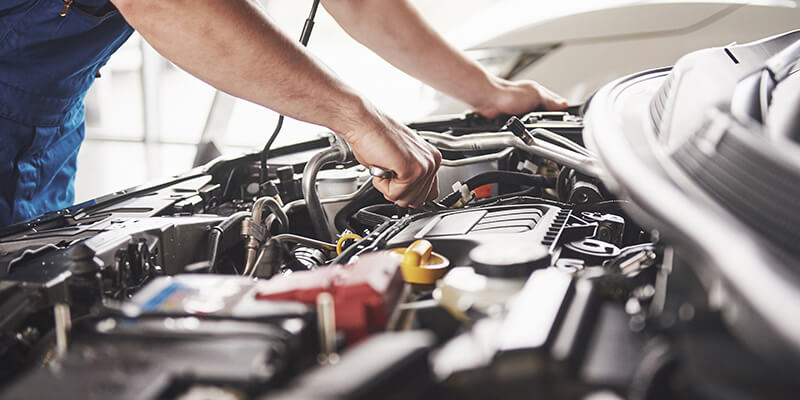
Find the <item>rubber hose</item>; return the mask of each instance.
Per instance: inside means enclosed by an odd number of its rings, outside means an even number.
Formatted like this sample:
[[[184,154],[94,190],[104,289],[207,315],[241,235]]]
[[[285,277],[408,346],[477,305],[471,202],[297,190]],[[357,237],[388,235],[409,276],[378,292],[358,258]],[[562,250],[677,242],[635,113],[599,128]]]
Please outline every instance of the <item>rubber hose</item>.
[[[371,180],[364,184],[366,185],[370,185],[370,189],[362,195],[348,203],[335,215],[334,223],[337,231],[341,232],[348,228],[349,228],[349,220],[353,215],[363,208],[376,203],[384,202],[385,200],[382,194],[372,186]]]
[[[349,149],[343,144],[338,142],[314,155],[308,162],[304,170],[302,182],[303,194],[315,234],[318,239],[329,242],[331,241],[331,234],[329,230],[328,222],[316,188],[316,179],[318,173],[325,164],[336,162],[345,162],[348,157]]]
[[[242,211],[233,214],[212,228],[209,234],[209,253],[208,257],[209,263],[209,269],[212,273],[216,272],[216,265],[218,256],[219,248],[223,234],[236,226],[240,225],[243,220],[251,215],[251,213],[246,211]]]
[[[279,203],[274,198],[270,197],[263,197],[263,204],[271,213],[271,214],[276,216],[281,226],[279,232],[280,233],[288,232],[290,227],[289,223],[289,219],[287,215],[284,211]],[[262,218],[266,218],[269,214],[262,214]],[[264,221],[255,221],[258,223],[262,223]]]

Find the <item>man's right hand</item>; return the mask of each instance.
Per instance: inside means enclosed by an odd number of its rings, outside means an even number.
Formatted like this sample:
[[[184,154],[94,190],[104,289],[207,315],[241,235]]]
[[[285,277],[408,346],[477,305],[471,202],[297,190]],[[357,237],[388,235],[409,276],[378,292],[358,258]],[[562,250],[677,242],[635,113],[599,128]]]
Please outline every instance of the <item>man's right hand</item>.
[[[328,127],[349,142],[357,159],[365,166],[375,166],[396,173],[391,180],[376,178],[373,185],[389,200],[401,206],[418,206],[438,195],[436,172],[441,160],[439,152],[403,125],[384,115],[353,89],[342,81],[296,42],[282,34],[258,6],[256,1],[240,0],[201,2],[186,0],[112,0],[125,18],[159,52],[184,69],[227,93],[259,104],[296,119]]]
[[[373,184],[384,196],[388,200],[402,207],[418,207],[427,201],[436,199],[439,194],[437,172],[442,159],[439,151],[406,126],[374,110],[370,115],[357,129],[342,133],[343,138],[349,143],[357,160],[364,166],[374,166],[395,173],[391,179],[373,177]]]

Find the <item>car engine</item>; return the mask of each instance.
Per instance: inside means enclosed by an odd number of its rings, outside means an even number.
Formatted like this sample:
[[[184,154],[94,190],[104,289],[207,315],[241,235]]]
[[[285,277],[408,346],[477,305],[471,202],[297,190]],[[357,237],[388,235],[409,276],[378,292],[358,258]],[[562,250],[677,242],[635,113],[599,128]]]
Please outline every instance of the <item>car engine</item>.
[[[0,237],[0,377],[3,398],[138,398],[223,399],[264,398],[531,398],[789,398],[799,387],[792,377],[798,348],[770,338],[776,326],[749,321],[755,335],[737,328],[746,314],[729,315],[724,304],[739,303],[758,315],[760,302],[724,289],[725,274],[713,274],[709,262],[673,230],[660,226],[654,210],[641,204],[641,192],[656,198],[667,192],[641,186],[633,191],[620,176],[641,171],[608,166],[614,150],[597,137],[607,117],[602,89],[590,103],[559,112],[538,112],[488,119],[475,114],[435,117],[408,125],[441,151],[444,159],[439,175],[441,198],[416,209],[392,205],[371,185],[371,171],[356,162],[346,143],[331,134],[271,151],[266,166],[260,163],[261,153],[221,158],[179,176],[112,194],[2,230]],[[677,65],[663,86],[651,84],[655,101],[693,107],[669,89],[681,72]],[[799,38],[796,32],[756,46],[773,55]],[[763,64],[763,57],[747,59],[752,65]],[[793,296],[783,306],[796,311]],[[758,344],[766,340],[772,345],[769,352]],[[743,55],[749,45],[734,46]]]

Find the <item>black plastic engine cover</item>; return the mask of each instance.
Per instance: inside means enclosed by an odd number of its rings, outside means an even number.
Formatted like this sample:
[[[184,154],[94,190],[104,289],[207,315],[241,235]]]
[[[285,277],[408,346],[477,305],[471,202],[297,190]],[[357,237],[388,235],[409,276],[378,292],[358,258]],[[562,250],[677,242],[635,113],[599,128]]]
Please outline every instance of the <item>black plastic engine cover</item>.
[[[523,252],[527,254],[536,254],[544,257],[547,264],[554,245],[559,240],[562,230],[570,215],[570,210],[543,204],[523,205],[501,206],[426,214],[415,217],[407,226],[387,243],[388,248],[403,247],[418,239],[426,239],[432,243],[435,251],[449,258],[452,265],[471,265],[473,260],[469,258],[469,251],[478,246],[492,246],[499,252]]]

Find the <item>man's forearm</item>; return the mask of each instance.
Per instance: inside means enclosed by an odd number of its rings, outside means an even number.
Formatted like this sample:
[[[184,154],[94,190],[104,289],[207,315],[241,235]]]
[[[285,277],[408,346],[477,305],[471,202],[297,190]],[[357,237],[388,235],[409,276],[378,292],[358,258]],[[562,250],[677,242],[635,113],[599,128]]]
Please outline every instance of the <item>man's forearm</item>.
[[[359,95],[342,82],[319,62],[311,57],[296,43],[282,34],[255,2],[246,0],[206,1],[184,0],[112,0],[129,23],[158,51],[177,65],[221,90],[301,120],[325,126],[344,135],[368,118],[370,108]]]
[[[441,161],[440,153],[404,125],[383,114],[334,75],[296,43],[279,32],[254,0],[230,0],[208,1],[184,0],[112,0],[126,19],[160,53],[189,72],[222,90],[298,119],[328,127],[348,141],[357,160],[367,166],[376,166],[396,172],[392,180],[374,178],[373,184],[389,200],[401,206],[417,206],[438,196],[436,171]]]
[[[413,6],[405,0],[322,0],[323,5],[342,27],[354,38],[400,69],[427,83],[438,90],[466,102],[476,108],[484,107],[497,88],[495,80],[478,64],[450,45],[435,31],[424,20]]]

